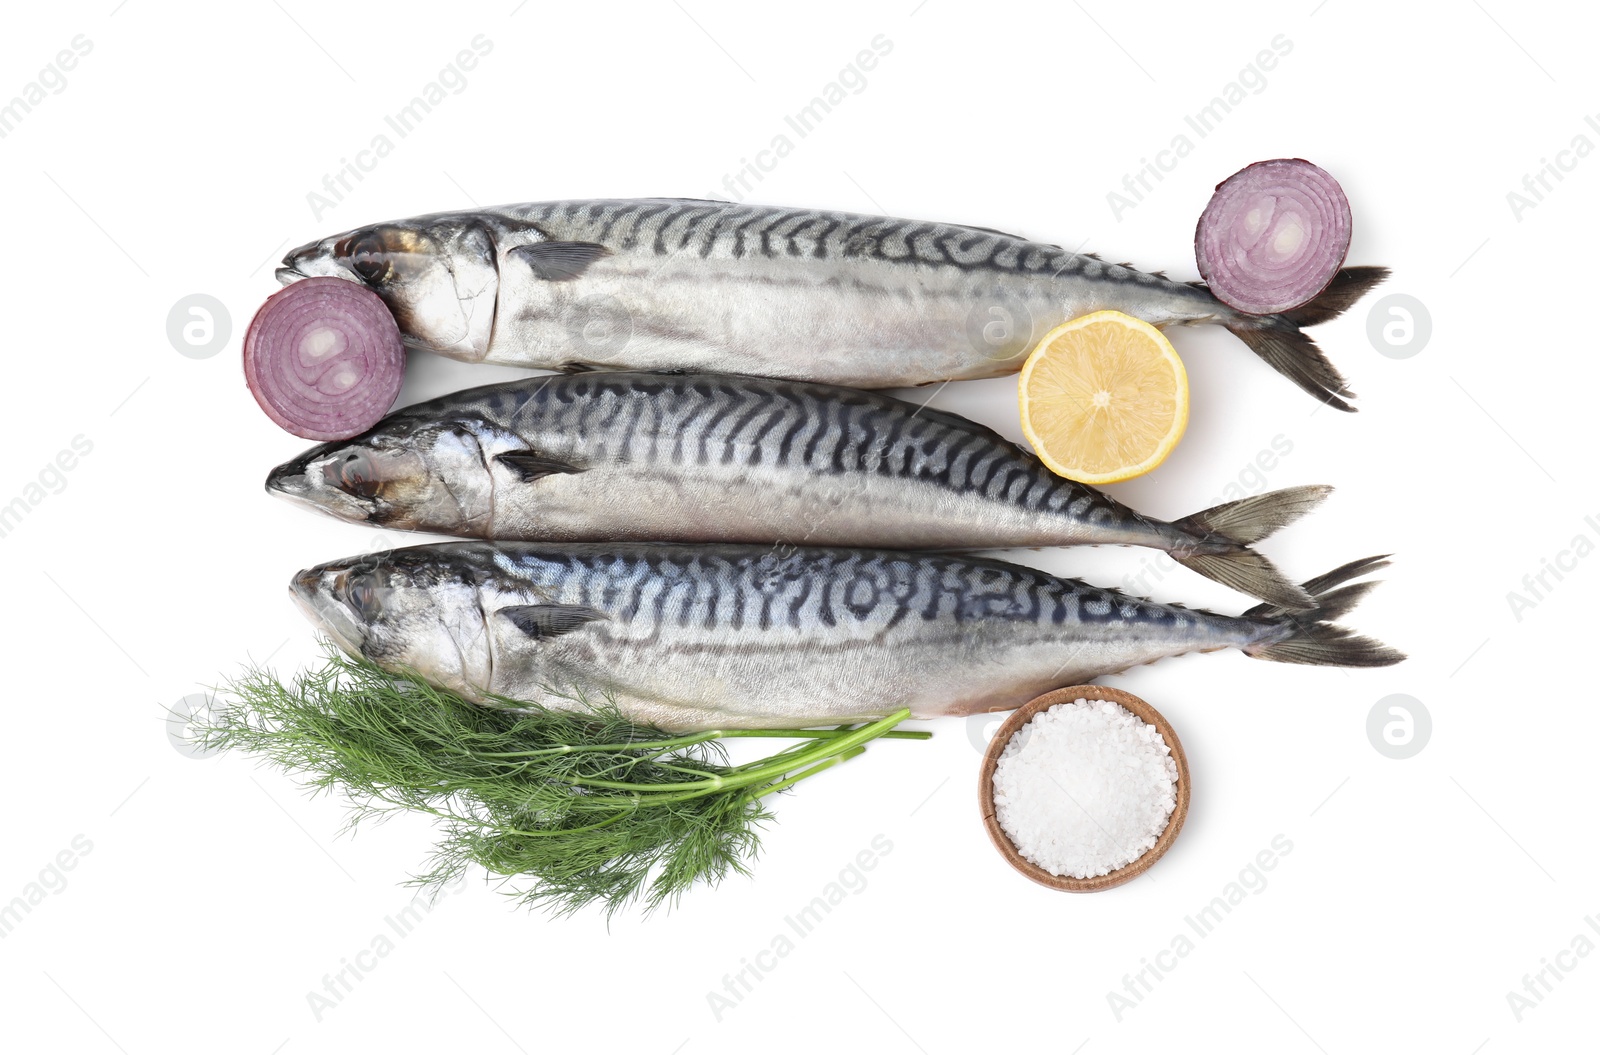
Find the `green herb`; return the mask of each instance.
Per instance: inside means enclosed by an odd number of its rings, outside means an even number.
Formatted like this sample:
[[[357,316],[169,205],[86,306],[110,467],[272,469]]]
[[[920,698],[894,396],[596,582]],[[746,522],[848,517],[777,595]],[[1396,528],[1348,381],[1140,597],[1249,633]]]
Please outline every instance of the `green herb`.
[[[398,676],[329,648],[326,664],[284,682],[267,669],[253,667],[224,687],[208,723],[195,731],[200,746],[257,753],[267,764],[299,773],[312,793],[340,790],[351,800],[347,827],[397,811],[421,811],[439,819],[442,831],[428,870],[411,881],[439,888],[474,864],[506,879],[509,892],[522,902],[565,914],[599,901],[608,914],[640,898],[648,911],[673,902],[698,881],[717,882],[732,872],[745,873],[759,846],[758,828],[772,818],[762,799],[862,753],[869,741],[882,737],[925,740],[929,733],[892,731],[910,713],[903,709],[871,724],[823,730],[719,730],[677,735],[627,722],[612,702],[569,697],[573,711],[499,699],[495,707],[479,706],[409,675]],[[784,737],[799,742],[773,755],[737,766],[729,765],[721,740],[739,737]]]

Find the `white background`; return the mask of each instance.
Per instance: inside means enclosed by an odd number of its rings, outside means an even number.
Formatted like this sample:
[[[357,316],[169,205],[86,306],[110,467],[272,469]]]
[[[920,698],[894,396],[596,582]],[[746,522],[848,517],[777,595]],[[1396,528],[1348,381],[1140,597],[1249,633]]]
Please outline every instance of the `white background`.
[[[6,768],[0,904],[44,879],[54,889],[0,940],[0,1023],[13,1050],[285,1053],[362,1050],[722,1052],[746,1049],[958,1052],[1027,1042],[1048,1051],[1171,1050],[1215,1040],[1242,1051],[1548,1051],[1590,1046],[1600,955],[1583,959],[1519,1020],[1506,999],[1600,914],[1592,825],[1592,595],[1600,560],[1582,559],[1518,618],[1506,596],[1583,534],[1600,540],[1588,442],[1597,374],[1588,326],[1598,161],[1585,158],[1519,217],[1506,195],[1581,133],[1600,145],[1590,25],[1571,8],[1509,3],[1138,4],[870,3],[792,8],[683,0],[608,9],[578,4],[160,4],[154,1],[19,7],[0,36],[0,100],[24,85],[79,33],[93,49],[0,143],[5,196],[6,424],[0,504],[15,498],[79,434],[94,448],[0,543],[5,574]],[[1350,259],[1395,269],[1381,293],[1407,293],[1427,306],[1432,339],[1412,358],[1387,358],[1368,339],[1369,301],[1315,335],[1361,395],[1356,416],[1322,410],[1220,329],[1174,333],[1194,386],[1189,436],[1160,472],[1115,491],[1146,512],[1177,518],[1241,488],[1332,482],[1333,500],[1264,548],[1300,578],[1368,553],[1396,553],[1387,581],[1350,621],[1412,655],[1401,667],[1355,673],[1265,664],[1232,652],[1170,661],[1117,678],[1172,719],[1193,766],[1193,811],[1173,851],[1142,880],[1092,897],[1052,893],[1013,874],[985,840],[974,797],[983,723],[944,722],[930,744],[889,743],[783,800],[753,878],[693,892],[673,914],[553,921],[517,910],[477,880],[446,898],[319,1022],[306,999],[404,908],[430,832],[406,819],[342,839],[340,807],[240,758],[189,759],[168,743],[163,709],[256,656],[293,669],[316,650],[284,587],[297,568],[387,543],[379,533],[312,516],[262,493],[265,471],[303,446],[261,416],[242,383],[238,340],[286,247],[368,222],[431,211],[557,197],[710,195],[783,132],[794,149],[738,198],[988,225],[1194,278],[1191,230],[1215,183],[1253,159],[1305,155],[1333,171],[1351,195],[1357,223]],[[306,198],[480,33],[494,50],[341,201],[317,218]],[[719,1021],[707,999],[881,833],[893,846],[855,891]],[[1136,207],[1115,216],[1106,198],[1282,33],[1293,49]],[[1107,999],[1281,833],[1293,850],[1120,1021]],[[1368,741],[1368,711],[1395,692],[1415,696],[1432,715],[1432,738],[1415,758],[1391,760]],[[220,354],[196,361],[168,343],[167,312],[195,292],[226,304],[233,334]],[[808,137],[785,124],[882,33],[893,49]],[[1018,436],[1011,378],[949,386],[934,400]],[[1019,554],[1019,559],[1115,585],[1146,558],[1136,551]],[[405,401],[515,373],[415,358]],[[1242,600],[1188,572],[1150,584],[1157,597],[1238,610]],[[78,835],[92,847],[59,882],[46,868]],[[1249,466],[1278,439],[1293,449],[1259,478]]]

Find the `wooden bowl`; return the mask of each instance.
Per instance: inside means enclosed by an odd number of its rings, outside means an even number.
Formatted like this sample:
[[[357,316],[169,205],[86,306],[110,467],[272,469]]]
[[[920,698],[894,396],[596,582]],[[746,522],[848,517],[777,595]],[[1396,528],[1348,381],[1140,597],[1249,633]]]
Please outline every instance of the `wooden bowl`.
[[[1129,693],[1105,686],[1083,685],[1057,689],[1040,696],[1014,711],[999,727],[986,750],[980,770],[979,798],[983,822],[994,845],[1013,867],[1034,882],[1058,890],[1087,893],[1116,887],[1147,871],[1169,849],[1186,819],[1190,794],[1190,774],[1182,746],[1168,721],[1145,701]],[[1153,847],[1133,861],[1105,875],[1084,879],[1055,875],[1022,857],[996,819],[993,779],[1000,756],[1008,741],[1034,716],[1056,704],[1073,702],[1079,699],[1104,700],[1117,703],[1159,731],[1177,765],[1176,803],[1167,825]]]

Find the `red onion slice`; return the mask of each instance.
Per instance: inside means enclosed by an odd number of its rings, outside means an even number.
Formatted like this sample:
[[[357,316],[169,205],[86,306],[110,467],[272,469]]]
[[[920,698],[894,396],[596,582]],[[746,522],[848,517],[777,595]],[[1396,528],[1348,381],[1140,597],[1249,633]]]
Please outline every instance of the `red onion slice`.
[[[1301,159],[1278,159],[1254,163],[1220,183],[1199,221],[1195,238],[1198,269],[1214,296],[1235,309],[1252,314],[1272,314],[1296,308],[1312,300],[1325,289],[1345,261],[1353,230],[1349,202],[1336,180],[1320,167]]]
[[[396,321],[381,298],[361,285],[335,277],[315,277],[296,281],[269,297],[253,318],[244,339],[243,362],[247,384],[259,405],[274,422],[297,437],[321,441],[351,438],[373,427],[390,409],[400,394],[406,358]]]

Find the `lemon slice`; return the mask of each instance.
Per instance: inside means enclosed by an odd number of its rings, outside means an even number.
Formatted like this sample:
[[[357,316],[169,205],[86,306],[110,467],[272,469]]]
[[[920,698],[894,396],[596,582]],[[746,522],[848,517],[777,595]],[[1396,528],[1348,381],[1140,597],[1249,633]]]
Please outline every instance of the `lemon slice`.
[[[1022,430],[1042,461],[1056,474],[1085,484],[1105,484],[1134,478],[1157,468],[1177,445],[1189,419],[1187,374],[1171,343],[1152,325],[1120,312],[1106,310],[1079,317],[1050,331],[1027,358],[1018,380]]]

